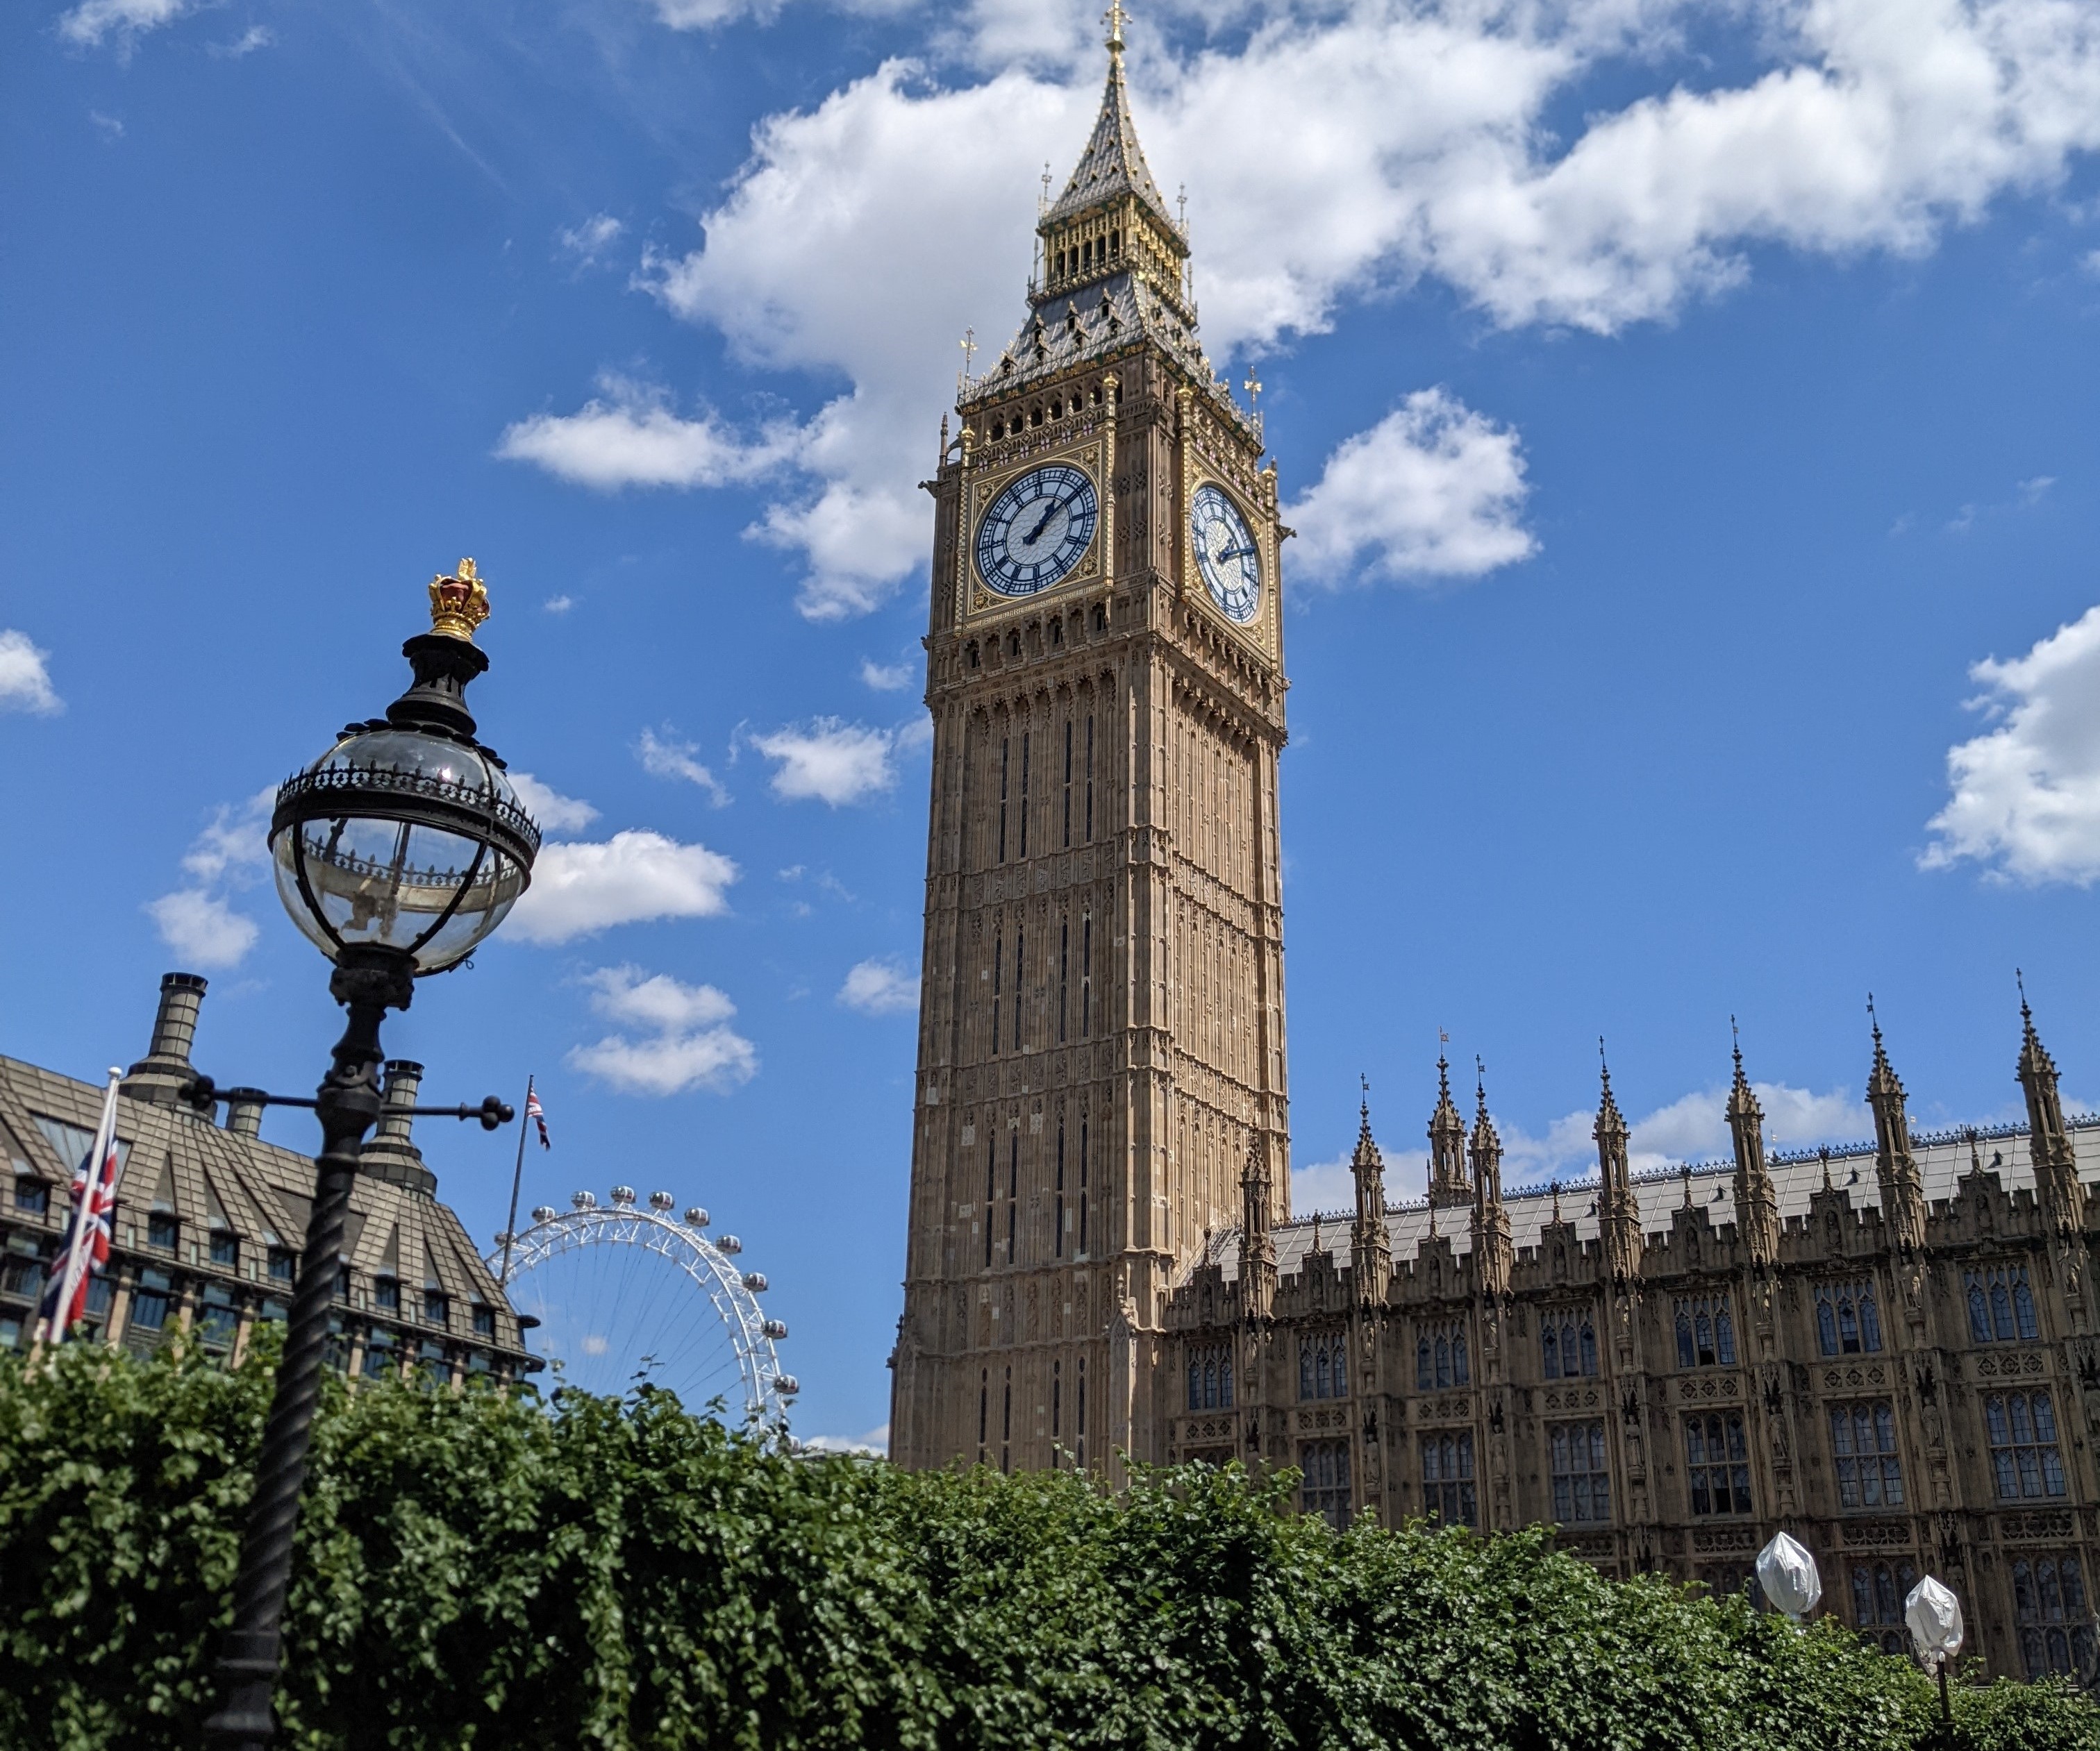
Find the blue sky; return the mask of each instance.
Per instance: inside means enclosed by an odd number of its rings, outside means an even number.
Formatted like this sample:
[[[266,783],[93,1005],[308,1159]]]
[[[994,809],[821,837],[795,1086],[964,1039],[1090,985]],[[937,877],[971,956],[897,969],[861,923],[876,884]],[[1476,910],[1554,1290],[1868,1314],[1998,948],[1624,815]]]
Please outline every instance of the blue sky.
[[[93,0],[1,20],[0,778],[15,848],[0,864],[0,1050],[86,1076],[139,1054],[159,971],[211,975],[199,1057],[221,1080],[311,1085],[336,1027],[320,966],[259,880],[254,799],[398,690],[428,577],[472,553],[492,586],[477,708],[562,847],[505,934],[389,1028],[444,1100],[542,1082],[558,1147],[531,1162],[528,1201],[624,1180],[708,1203],[771,1278],[810,1434],[859,1438],[883,1424],[902,1239],[926,776],[919,690],[929,471],[966,325],[995,351],[1017,322],[1041,165],[1062,180],[1099,100],[1094,8],[984,0],[973,8],[655,0],[448,9]],[[1298,1202],[1331,1205],[1364,1072],[1397,1196],[1416,1189],[1440,1028],[1461,1064],[1480,1053],[1519,1174],[1580,1171],[1599,1034],[1649,1159],[1717,1153],[1732,1012],[1782,1139],[1860,1135],[1868,989],[1925,1124],[2010,1112],[2018,964],[2074,1100],[2100,1087],[2092,881],[2100,872],[2099,16],[2052,0],[1705,7],[1608,0],[1533,7],[1220,4],[1148,7],[1130,27],[1137,121],[1156,176],[1188,192],[1205,339],[1234,382],[1254,365],[1289,510],[1286,933]],[[484,1237],[502,1218],[508,1143],[430,1139],[443,1192]]]

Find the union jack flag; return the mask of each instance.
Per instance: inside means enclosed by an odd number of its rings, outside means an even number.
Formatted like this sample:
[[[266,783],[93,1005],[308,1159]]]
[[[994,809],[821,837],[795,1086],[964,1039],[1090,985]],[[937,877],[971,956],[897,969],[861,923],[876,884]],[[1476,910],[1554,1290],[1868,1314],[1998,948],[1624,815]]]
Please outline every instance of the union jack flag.
[[[38,1310],[51,1341],[56,1344],[85,1312],[91,1277],[106,1268],[110,1253],[119,1154],[115,1128],[119,1072],[112,1070],[95,1139],[76,1169],[72,1188],[73,1207],[63,1243],[51,1265]]]
[[[541,1103],[529,1081],[525,1114],[536,1125],[539,1140],[544,1149],[551,1150],[551,1141]]]

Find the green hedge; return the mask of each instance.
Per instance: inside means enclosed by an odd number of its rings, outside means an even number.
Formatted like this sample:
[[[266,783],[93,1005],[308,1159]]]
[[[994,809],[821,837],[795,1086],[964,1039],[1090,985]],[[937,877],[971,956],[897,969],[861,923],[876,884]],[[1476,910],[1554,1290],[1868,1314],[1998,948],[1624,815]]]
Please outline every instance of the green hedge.
[[[565,1396],[551,1412],[531,1398],[332,1383],[317,1436],[289,1616],[281,1743],[305,1748],[844,1747],[1357,1747],[1895,1751],[1931,1742],[1937,1701],[1921,1675],[1826,1620],[1807,1631],[1657,1581],[1612,1584],[1532,1533],[1501,1538],[1361,1525],[1339,1537],[1235,1469],[1160,1471],[1112,1497],[1069,1475],[914,1475],[846,1457],[786,1458],[650,1394],[629,1405]],[[231,1374],[196,1361],[138,1361],[82,1347],[33,1374],[19,1357],[0,1358],[0,1745],[76,1749],[197,1745],[269,1383],[263,1361]],[[2062,1690],[2004,1684],[1959,1692],[1962,1745],[2100,1751],[2100,1713]]]

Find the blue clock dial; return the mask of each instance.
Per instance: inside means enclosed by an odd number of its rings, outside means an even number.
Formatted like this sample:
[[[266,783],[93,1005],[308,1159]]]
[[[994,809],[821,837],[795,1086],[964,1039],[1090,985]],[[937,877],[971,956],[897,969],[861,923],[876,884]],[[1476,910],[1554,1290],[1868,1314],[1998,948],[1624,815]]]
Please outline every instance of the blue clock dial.
[[[977,529],[975,552],[978,571],[991,589],[1012,598],[1029,595],[1054,585],[1079,563],[1093,538],[1099,515],[1098,499],[1092,481],[1080,470],[1065,464],[1050,464],[1032,470],[1008,483],[995,499]]]
[[[1221,488],[1207,483],[1197,489],[1191,503],[1190,520],[1195,558],[1204,582],[1218,607],[1236,624],[1245,624],[1254,620],[1262,598],[1260,558],[1254,536],[1240,509]]]

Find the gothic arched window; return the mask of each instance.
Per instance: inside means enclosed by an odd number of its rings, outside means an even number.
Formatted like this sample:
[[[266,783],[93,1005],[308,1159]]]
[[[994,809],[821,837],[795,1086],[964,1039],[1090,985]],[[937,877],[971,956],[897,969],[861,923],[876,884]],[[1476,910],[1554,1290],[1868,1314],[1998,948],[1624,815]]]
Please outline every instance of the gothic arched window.
[[[1964,1274],[1971,1336],[1978,1343],[2032,1340],[2038,1337],[2038,1317],[2025,1264],[1989,1266],[1967,1270]]]
[[[1300,1398],[1305,1400],[1339,1398],[1348,1396],[1345,1339],[1340,1332],[1323,1332],[1300,1338]]]
[[[1432,1364],[1432,1346],[1430,1339],[1425,1335],[1418,1343],[1417,1385],[1418,1390],[1426,1391],[1432,1389],[1434,1383]]]

